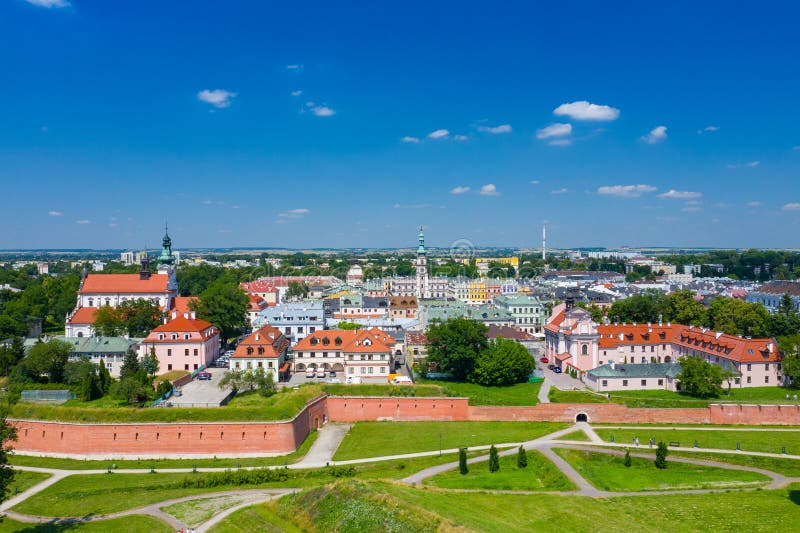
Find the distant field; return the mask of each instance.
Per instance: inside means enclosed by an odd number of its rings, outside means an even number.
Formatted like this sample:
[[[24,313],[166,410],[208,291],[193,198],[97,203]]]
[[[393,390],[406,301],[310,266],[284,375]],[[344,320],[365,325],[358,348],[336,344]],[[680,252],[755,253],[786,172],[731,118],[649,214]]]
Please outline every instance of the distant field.
[[[419,452],[453,448],[528,441],[567,427],[567,423],[535,422],[472,422],[457,421],[449,422],[357,422],[345,437],[334,456],[334,460],[340,461],[344,460]]]

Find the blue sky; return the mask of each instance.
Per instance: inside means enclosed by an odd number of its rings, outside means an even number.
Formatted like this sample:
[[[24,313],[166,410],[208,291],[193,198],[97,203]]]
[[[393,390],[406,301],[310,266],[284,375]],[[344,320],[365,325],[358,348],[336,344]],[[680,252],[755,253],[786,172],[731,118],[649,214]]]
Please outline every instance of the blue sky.
[[[800,6],[795,2],[622,2],[226,2],[194,1],[4,0],[0,5],[0,101],[0,178],[7,201],[0,212],[0,248],[156,247],[166,219],[176,246],[275,246],[298,247],[414,246],[417,225],[426,225],[429,244],[442,247],[463,238],[481,245],[539,246],[543,220],[552,246],[670,246],[797,247],[800,227],[800,109],[796,103],[800,79],[800,40],[796,35]]]

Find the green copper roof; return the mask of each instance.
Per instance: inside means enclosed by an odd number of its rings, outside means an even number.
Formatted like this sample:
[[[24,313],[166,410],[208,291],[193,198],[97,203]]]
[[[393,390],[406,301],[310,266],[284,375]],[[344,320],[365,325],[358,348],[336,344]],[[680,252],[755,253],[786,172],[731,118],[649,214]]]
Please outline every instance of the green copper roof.
[[[162,240],[162,250],[160,255],[157,261],[162,264],[173,264],[175,260],[171,248],[171,239],[168,234],[168,229],[165,224],[165,232],[164,236]]]
[[[426,254],[423,229],[424,228],[420,227],[418,238],[419,242],[417,253],[418,255],[422,255]]]
[[[612,369],[612,365],[608,364],[590,370],[587,374],[599,378],[632,378],[667,377],[674,378],[679,373],[681,368],[680,364],[674,363],[651,363],[649,364],[615,364]]]

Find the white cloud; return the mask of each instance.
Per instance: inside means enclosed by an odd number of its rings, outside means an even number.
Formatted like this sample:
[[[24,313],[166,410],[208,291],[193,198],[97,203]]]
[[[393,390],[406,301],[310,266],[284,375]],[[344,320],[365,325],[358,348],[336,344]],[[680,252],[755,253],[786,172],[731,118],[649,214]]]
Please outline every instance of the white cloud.
[[[698,134],[709,133],[719,131],[720,127],[711,125],[710,126],[706,126],[706,127],[701,129],[697,132]]]
[[[306,208],[295,208],[297,209],[292,209],[285,212],[279,213],[278,217],[287,218],[299,218],[309,214],[310,210]]]
[[[53,210],[49,211],[48,210],[48,215],[51,216],[55,217],[62,216],[63,213],[59,211]]]
[[[486,184],[481,187],[480,191],[480,195],[487,196],[497,196],[500,194],[497,190],[495,184]]]
[[[662,125],[654,128],[646,135],[641,138],[645,143],[651,144],[655,144],[660,142],[667,138],[667,133],[666,135],[667,127]]]
[[[682,191],[671,189],[664,193],[658,195],[659,198],[672,199],[687,200],[694,199],[702,197],[702,193],[698,192],[690,191]]]
[[[286,65],[286,69],[290,71],[299,72],[303,70],[304,66],[301,64],[288,64],[290,65]]]
[[[468,140],[468,136],[464,135],[460,135],[458,134],[453,136],[454,140],[461,142],[467,141]]]
[[[796,211],[800,210],[800,203],[786,203],[782,208],[782,210],[787,211]]]
[[[562,104],[555,109],[553,113],[558,116],[567,116],[575,120],[602,121],[609,121],[616,120],[619,116],[621,110],[605,105],[597,105],[584,100],[575,102]]]
[[[68,7],[71,5],[69,1],[65,0],[24,0],[28,3],[36,6],[48,8],[61,8]]]
[[[760,207],[762,204],[762,202],[758,201],[751,201],[746,204],[747,207]]]
[[[290,92],[291,96],[297,97],[302,95],[304,91],[300,90],[294,90]]]
[[[327,106],[322,105],[320,106],[315,106],[310,109],[316,116],[323,117],[327,117],[332,116],[336,114],[335,110]]]
[[[531,180],[530,183],[534,185],[539,185],[541,183],[540,180]]]
[[[437,129],[428,134],[427,138],[436,139],[440,139],[447,138],[450,134],[449,130],[445,129]]]
[[[554,137],[560,137],[570,135],[572,132],[572,125],[568,123],[555,123],[536,131],[536,139],[546,139]]]
[[[498,134],[509,133],[513,130],[510,124],[503,124],[496,126],[492,127],[488,126],[479,126],[477,131],[485,132],[493,134]]]
[[[84,219],[80,219],[82,220],[76,220],[75,222],[78,224],[83,225],[90,224],[90,220]]]
[[[217,108],[225,108],[230,106],[231,100],[237,96],[237,93],[228,91],[223,89],[217,89],[213,90],[202,90],[197,93],[197,97],[199,100],[212,105]]]
[[[643,184],[639,184],[635,185],[624,185],[602,186],[597,189],[598,194],[605,195],[616,196],[626,198],[632,198],[641,196],[643,194],[653,192],[657,190],[656,187]]]
[[[417,137],[411,136],[405,136],[401,138],[401,141],[405,143],[419,143],[420,141],[421,140]]]
[[[549,142],[548,141],[548,145],[553,146],[569,146],[574,142],[570,139],[557,139]]]
[[[731,169],[746,168],[754,168],[760,165],[760,161],[750,161],[744,163],[730,164],[726,165],[726,167]]]
[[[466,193],[470,191],[472,189],[468,186],[458,186],[450,190],[450,194],[458,195]]]
[[[565,188],[562,188],[554,190],[551,191],[551,194],[559,195],[560,194],[565,194],[569,192],[568,188],[564,187]]]

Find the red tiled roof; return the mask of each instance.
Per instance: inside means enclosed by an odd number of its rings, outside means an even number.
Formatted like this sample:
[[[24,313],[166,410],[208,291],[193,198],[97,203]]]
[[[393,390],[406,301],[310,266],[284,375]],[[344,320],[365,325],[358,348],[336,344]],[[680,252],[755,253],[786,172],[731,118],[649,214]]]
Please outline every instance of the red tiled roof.
[[[165,293],[169,292],[168,287],[169,276],[166,274],[153,274],[145,280],[140,279],[140,274],[88,274],[79,292],[82,294],[113,293]]]
[[[248,294],[249,298],[249,311],[258,311],[262,310],[268,306],[267,302],[259,296],[252,294]]]
[[[173,309],[178,312],[179,316],[181,316],[185,313],[191,312],[189,305],[192,301],[198,300],[198,298],[194,296],[190,296],[186,297],[182,296],[174,297],[173,304]]]
[[[371,352],[391,352],[390,345],[394,345],[394,340],[384,332],[375,327],[370,330],[324,330],[315,332],[300,340],[294,347],[294,351],[326,350],[338,350],[348,353]],[[340,344],[336,343],[336,338],[340,339]],[[369,341],[369,345],[364,345],[365,341]],[[324,344],[326,339],[329,344]]]
[[[69,324],[93,324],[96,319],[96,313],[99,308],[93,307],[80,307],[67,322]]]
[[[267,325],[249,335],[239,343],[232,357],[235,358],[275,358],[280,356],[288,346],[290,342],[281,331],[274,327]]]
[[[275,287],[272,283],[262,280],[257,280],[249,282],[241,282],[240,287],[245,291],[251,293],[268,293],[266,292],[278,293],[279,289]]]
[[[514,327],[507,326],[489,325],[486,337],[492,339],[500,337],[513,340],[522,341],[528,341],[533,340],[536,338],[528,333]]]
[[[405,338],[406,344],[425,345],[428,343],[427,336],[423,333],[406,333]]]
[[[187,318],[181,314],[164,324],[160,325],[152,330],[151,333],[156,332],[201,332],[213,326],[211,323],[201,319],[197,319]]]
[[[572,356],[571,354],[564,352],[566,353],[559,354],[554,357],[558,360],[562,362],[567,360],[571,358]]]

